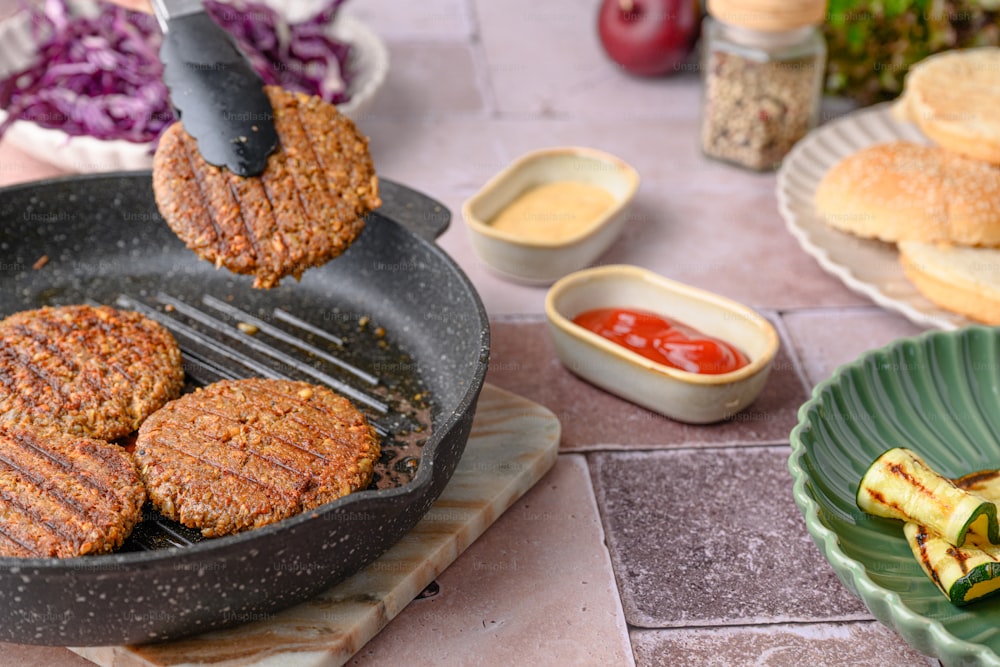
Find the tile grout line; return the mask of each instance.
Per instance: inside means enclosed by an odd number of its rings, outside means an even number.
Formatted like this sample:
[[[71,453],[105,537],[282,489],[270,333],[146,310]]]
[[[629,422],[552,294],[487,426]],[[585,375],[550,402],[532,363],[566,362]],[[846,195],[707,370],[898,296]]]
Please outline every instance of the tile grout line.
[[[637,646],[633,636],[633,625],[629,622],[625,612],[625,601],[622,594],[623,584],[615,560],[612,556],[612,546],[609,541],[610,528],[609,519],[604,512],[604,504],[598,493],[596,478],[598,474],[593,465],[591,455],[584,455],[583,459],[587,469],[593,501],[601,527],[602,537],[602,542],[616,589],[615,593],[618,600],[620,612],[625,625],[626,636],[631,652],[632,664],[637,666]]]
[[[882,624],[874,616],[848,615],[843,615],[822,619],[800,620],[777,619],[773,620],[744,621],[739,623],[675,625],[669,625],[653,627],[628,624],[630,633],[704,630],[708,631],[724,629],[759,629],[763,630],[779,626],[803,627],[842,624],[852,625],[873,624]]]
[[[608,531],[604,515],[599,501],[592,468],[589,456],[583,454],[558,452],[558,456],[579,457],[580,463],[585,469],[589,485],[589,500],[593,509],[596,513],[600,530],[600,542],[603,547],[606,561],[604,565],[609,569],[615,589],[615,598],[617,602],[617,613],[624,632],[623,640],[629,648],[631,661],[626,667],[635,667],[637,663],[635,653],[635,646],[632,640],[631,626],[625,614],[624,600],[622,599],[621,588],[610,546],[608,542]]]
[[[788,346],[787,353],[792,362],[796,374],[807,396],[811,396],[814,385],[809,379],[805,369],[804,364],[794,343],[794,340],[785,320],[785,310],[772,311],[775,315],[775,324],[781,339],[786,342]]]
[[[483,99],[483,110],[487,118],[496,118],[498,113],[497,97],[489,71],[489,62],[482,39],[481,27],[478,14],[473,0],[465,0],[466,14],[468,18],[469,35],[466,42],[471,54],[474,68],[477,87]]]
[[[596,445],[578,449],[561,450],[559,454],[625,454],[636,453],[649,454],[669,452],[704,452],[716,450],[742,450],[780,448],[786,448],[790,446],[788,438],[781,439],[763,440],[751,442],[740,441],[720,442],[690,443],[678,445],[668,443],[658,444],[648,443],[638,448],[630,447],[626,444],[613,445],[609,444]]]

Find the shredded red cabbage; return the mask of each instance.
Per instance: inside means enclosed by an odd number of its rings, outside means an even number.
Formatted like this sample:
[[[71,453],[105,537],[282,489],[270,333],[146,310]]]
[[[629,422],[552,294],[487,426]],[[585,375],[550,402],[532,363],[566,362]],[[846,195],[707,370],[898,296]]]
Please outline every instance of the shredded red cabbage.
[[[323,9],[311,18],[301,22],[289,23],[266,5],[257,2],[241,1],[230,4],[214,0],[204,0],[207,13],[233,36],[237,44],[245,53],[266,84],[279,85],[289,90],[318,96],[330,103],[340,104],[349,100],[348,86],[352,76],[347,62],[351,46],[326,35],[326,26],[333,21],[343,0],[329,0]]]
[[[38,44],[37,58],[32,65],[0,81],[0,106],[10,114],[0,126],[0,138],[14,120],[26,120],[76,136],[88,135],[103,139],[122,139],[139,143],[153,142],[175,118],[162,77],[163,69],[158,57],[162,36],[154,17],[105,2],[97,2],[99,13],[93,16],[74,15],[66,0],[45,0],[43,6],[29,9],[34,39]],[[207,13],[231,34],[266,83],[318,96],[336,105],[347,101],[351,74],[348,64],[350,45],[331,38],[324,32],[344,0],[329,0],[324,9],[305,21],[290,24],[267,5],[256,2],[205,0]]]

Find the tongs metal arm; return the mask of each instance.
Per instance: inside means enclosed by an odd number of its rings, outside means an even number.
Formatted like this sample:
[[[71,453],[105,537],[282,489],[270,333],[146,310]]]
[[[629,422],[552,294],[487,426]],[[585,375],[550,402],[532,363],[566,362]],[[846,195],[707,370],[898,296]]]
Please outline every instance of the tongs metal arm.
[[[217,166],[224,166],[240,176],[254,176],[263,172],[268,158],[278,144],[272,107],[263,87],[263,81],[230,35],[209,17],[201,0],[152,0],[152,7],[164,33],[160,54],[164,67],[163,79],[170,92],[171,101],[187,132],[196,139],[199,151],[206,161]]]
[[[168,2],[167,0],[150,0],[151,7],[163,33],[167,33],[168,29],[168,23],[171,18],[175,18],[186,15],[200,13],[205,11],[203,0],[173,0]]]

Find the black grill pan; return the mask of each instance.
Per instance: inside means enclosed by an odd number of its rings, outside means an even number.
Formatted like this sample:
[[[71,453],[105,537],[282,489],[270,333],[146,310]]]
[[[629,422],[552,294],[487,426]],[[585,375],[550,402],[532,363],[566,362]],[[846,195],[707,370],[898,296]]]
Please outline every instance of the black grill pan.
[[[0,558],[0,641],[71,646],[156,642],[233,625],[244,619],[260,618],[313,596],[373,561],[415,525],[442,491],[463,452],[489,360],[489,324],[483,305],[467,277],[433,241],[449,224],[450,213],[442,205],[402,185],[382,181],[383,207],[373,214],[360,238],[340,257],[270,291],[250,289],[251,280],[199,260],[173,235],[155,209],[149,171],[54,179],[0,189],[0,316],[45,305],[101,303],[140,310],[168,325],[183,348],[189,388],[225,377],[275,376],[325,383],[349,395],[375,423],[386,449],[372,487],[309,512],[254,531],[210,540],[158,516],[151,508],[122,552],[65,560]]]

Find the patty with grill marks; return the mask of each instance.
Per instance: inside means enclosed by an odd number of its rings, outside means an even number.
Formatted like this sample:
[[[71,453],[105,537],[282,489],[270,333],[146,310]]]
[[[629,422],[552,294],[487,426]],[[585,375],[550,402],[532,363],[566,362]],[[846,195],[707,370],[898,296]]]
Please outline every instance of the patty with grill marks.
[[[341,254],[363,230],[366,215],[380,205],[378,182],[366,140],[350,119],[319,98],[270,86],[264,88],[271,102],[279,144],[259,176],[241,177],[228,169],[208,164],[198,151],[196,142],[177,121],[160,138],[153,162],[153,190],[158,209],[177,236],[200,257],[239,274],[254,275],[254,288],[273,288],[287,275],[299,279],[306,269],[323,264]]]
[[[149,414],[180,394],[184,379],[181,352],[172,335],[158,323],[135,312],[120,310],[107,306],[69,305],[17,312],[0,321],[0,424],[30,425],[50,428],[75,435],[111,440],[134,432]]]
[[[117,445],[94,439],[24,427],[4,426],[0,428],[0,556],[29,557],[70,557],[111,552],[121,546],[140,519],[146,493],[131,455]]]
[[[373,467],[380,455],[380,444],[375,430],[351,402],[328,388],[294,380],[254,379],[220,381],[179,397],[152,415],[140,428],[134,452],[151,501],[164,516],[213,537],[260,527],[316,507],[368,486],[373,478]]]

